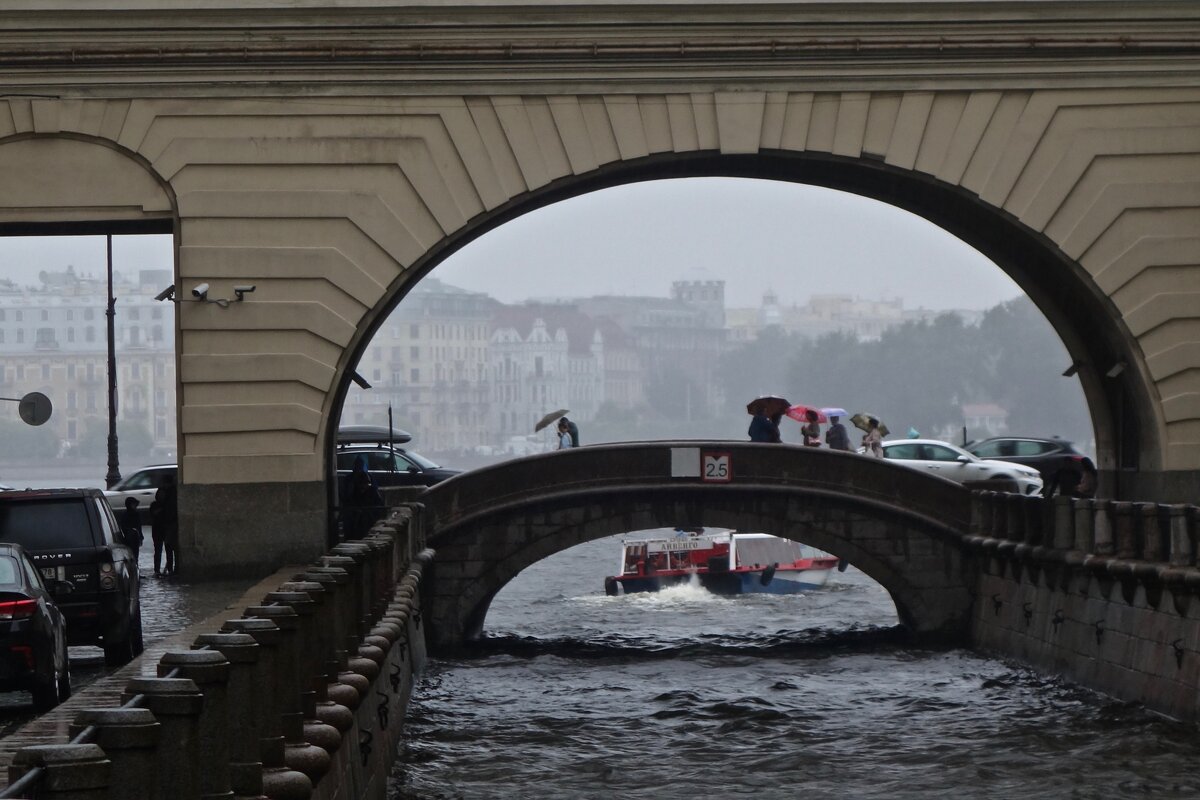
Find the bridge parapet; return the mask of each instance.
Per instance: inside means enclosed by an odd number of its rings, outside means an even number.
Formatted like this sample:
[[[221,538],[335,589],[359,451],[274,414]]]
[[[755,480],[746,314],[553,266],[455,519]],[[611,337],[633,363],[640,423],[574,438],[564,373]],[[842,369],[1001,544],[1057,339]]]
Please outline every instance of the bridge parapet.
[[[971,530],[964,540],[968,554],[975,554],[980,573],[971,637],[975,645],[1017,658],[1125,700],[1136,701],[1176,718],[1200,719],[1200,581],[1200,508],[1194,505],[1121,502],[1099,499],[1021,497],[978,491],[971,497]]]
[[[221,632],[199,635],[188,650],[166,652],[156,665],[142,664],[158,675],[136,677],[125,686],[122,709],[84,709],[74,720],[71,743],[18,749],[0,798],[49,796],[157,800],[228,796],[286,798],[383,796],[414,678],[426,660],[419,586],[435,553],[424,547],[418,508],[396,508],[363,539],[343,543],[281,582],[221,627]],[[59,708],[61,713],[89,701],[81,696]]]

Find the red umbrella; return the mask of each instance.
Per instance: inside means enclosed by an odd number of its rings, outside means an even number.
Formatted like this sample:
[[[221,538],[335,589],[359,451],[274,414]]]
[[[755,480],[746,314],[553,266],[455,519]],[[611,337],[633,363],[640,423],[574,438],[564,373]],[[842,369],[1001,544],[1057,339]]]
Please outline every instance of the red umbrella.
[[[824,423],[828,422],[828,418],[821,409],[800,404],[796,404],[789,407],[785,413],[789,417],[800,422],[805,423],[810,422],[809,414],[816,414],[815,420],[819,423]]]
[[[752,415],[756,415],[762,413],[769,417],[786,412],[790,405],[789,401],[784,398],[777,396],[772,395],[768,396],[763,396],[751,401],[747,406],[747,412]]]

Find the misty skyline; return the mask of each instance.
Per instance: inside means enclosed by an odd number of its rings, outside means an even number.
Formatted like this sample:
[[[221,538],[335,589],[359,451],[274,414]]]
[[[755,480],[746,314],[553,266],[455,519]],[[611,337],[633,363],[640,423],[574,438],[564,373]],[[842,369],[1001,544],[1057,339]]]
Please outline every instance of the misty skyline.
[[[804,304],[812,294],[847,294],[869,300],[902,297],[907,308],[986,309],[1023,293],[1001,269],[973,248],[919,217],[880,202],[833,190],[781,182],[730,178],[694,178],[647,182],[597,191],[533,211],[481,236],[439,264],[431,274],[444,282],[513,304],[530,298],[611,295],[668,296],[675,280],[725,280],[728,307],[758,307],[766,291],[774,291],[783,305]],[[104,236],[85,237],[0,237],[0,276],[25,285],[37,284],[40,270],[59,271],[72,264],[78,273],[105,276]],[[114,236],[114,269],[123,272],[171,267],[171,236]]]

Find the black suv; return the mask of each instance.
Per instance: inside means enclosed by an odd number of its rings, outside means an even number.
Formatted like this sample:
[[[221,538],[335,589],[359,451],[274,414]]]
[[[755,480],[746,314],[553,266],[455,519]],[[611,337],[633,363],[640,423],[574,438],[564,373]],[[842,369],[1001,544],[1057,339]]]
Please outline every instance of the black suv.
[[[411,441],[412,435],[399,429],[388,430],[386,426],[351,426],[338,429],[335,458],[339,487],[344,491],[356,461],[362,459],[376,486],[380,487],[399,486],[430,486],[458,474],[461,470],[443,467],[416,452],[397,446]]]
[[[1091,490],[1094,494],[1095,466],[1087,456],[1076,449],[1070,441],[1057,438],[1011,437],[994,437],[968,444],[964,449],[980,458],[1010,461],[1038,469],[1042,476],[1045,495],[1050,496],[1057,489],[1065,492],[1068,488],[1078,486],[1084,474],[1090,473],[1092,479]],[[1091,496],[1085,492],[1081,496]]]
[[[143,650],[139,592],[140,580],[135,551],[125,543],[120,526],[100,489],[16,490],[0,494],[0,541],[21,544],[44,578],[67,621],[67,638],[70,645],[102,645],[108,665],[123,665]]]

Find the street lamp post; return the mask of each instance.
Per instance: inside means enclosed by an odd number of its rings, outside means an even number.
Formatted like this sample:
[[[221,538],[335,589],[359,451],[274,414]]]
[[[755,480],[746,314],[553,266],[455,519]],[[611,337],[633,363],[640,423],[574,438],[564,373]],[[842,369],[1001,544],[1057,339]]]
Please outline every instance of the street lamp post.
[[[111,489],[121,479],[118,457],[118,441],[116,429],[117,403],[117,382],[115,352],[115,300],[113,289],[112,237],[110,233],[106,238],[107,280],[107,360],[108,382],[108,436],[107,440],[108,460],[108,470],[106,476],[106,486]]]

